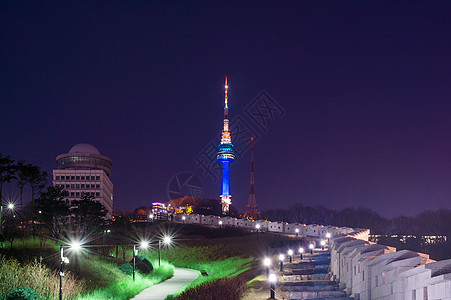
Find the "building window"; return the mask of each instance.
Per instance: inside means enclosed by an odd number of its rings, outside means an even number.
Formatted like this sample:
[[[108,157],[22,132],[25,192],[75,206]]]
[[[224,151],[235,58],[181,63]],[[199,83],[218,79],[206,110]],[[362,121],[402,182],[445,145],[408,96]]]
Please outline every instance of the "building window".
[[[77,181],[80,180],[80,176],[76,176],[76,179]]]
[[[412,300],[416,300],[416,290],[413,290],[412,293],[412,297],[411,298]]]
[[[428,289],[429,288],[425,287],[423,289],[423,298],[424,300],[428,300]]]
[[[73,184],[71,184],[71,188],[74,188],[76,186]]]
[[[80,197],[80,192],[76,192],[76,197]]]
[[[80,184],[76,184],[76,188],[79,189],[80,188]]]
[[[95,188],[95,184],[91,184],[91,189],[94,189]]]
[[[95,176],[91,176],[91,181],[94,181],[95,180]]]
[[[71,185],[67,184],[65,186],[66,188],[70,188],[68,187]]]
[[[85,188],[85,184],[81,184],[81,188],[84,189]]]
[[[75,180],[75,176],[71,176],[71,179],[72,181]]]
[[[96,192],[96,197],[100,197],[100,192]]]
[[[382,284],[385,284],[385,272],[383,272],[382,275]]]
[[[75,195],[74,192],[71,192],[70,195],[72,197],[76,196]]]
[[[365,279],[365,275],[364,277],[365,273],[363,270],[362,275],[362,279],[364,282]]]
[[[99,181],[100,180],[100,176],[96,176],[96,180]]]
[[[56,180],[60,180],[60,176],[56,176]]]
[[[96,188],[99,189],[100,188],[100,184],[96,184]]]
[[[93,192],[91,192],[91,196],[94,196],[96,194]]]
[[[81,176],[81,180],[85,180],[85,176]]]
[[[354,266],[354,276],[356,276],[356,266]]]

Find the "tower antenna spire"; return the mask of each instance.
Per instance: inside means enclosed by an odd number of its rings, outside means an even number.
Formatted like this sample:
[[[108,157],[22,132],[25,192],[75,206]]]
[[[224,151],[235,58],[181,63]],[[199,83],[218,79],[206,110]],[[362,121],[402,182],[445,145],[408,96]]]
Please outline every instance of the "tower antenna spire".
[[[231,139],[231,135],[229,127],[228,110],[228,86],[227,75],[225,78],[225,89],[224,110],[224,114],[223,127],[219,149],[217,155],[217,161],[222,164],[222,192],[220,196],[221,200],[222,210],[222,214],[225,215],[229,213],[229,207],[231,204],[231,197],[229,185],[229,164],[235,160],[235,154],[233,149],[233,145]]]
[[[261,218],[261,215],[258,209],[255,198],[254,183],[254,139],[255,138],[251,137],[251,164],[250,185],[250,190],[248,202],[244,216],[248,218],[256,220]]]

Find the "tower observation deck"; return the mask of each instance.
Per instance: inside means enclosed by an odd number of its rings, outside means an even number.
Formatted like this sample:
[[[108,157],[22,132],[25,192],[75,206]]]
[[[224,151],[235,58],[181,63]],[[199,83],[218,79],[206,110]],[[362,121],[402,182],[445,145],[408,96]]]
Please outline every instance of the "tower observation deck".
[[[225,97],[224,114],[223,127],[221,139],[217,156],[217,161],[222,164],[222,192],[220,196],[222,208],[222,214],[229,214],[229,207],[231,204],[231,199],[229,181],[229,164],[235,160],[235,155],[233,149],[233,145],[231,139],[231,135],[229,127],[228,110],[228,89],[227,76],[225,79]]]

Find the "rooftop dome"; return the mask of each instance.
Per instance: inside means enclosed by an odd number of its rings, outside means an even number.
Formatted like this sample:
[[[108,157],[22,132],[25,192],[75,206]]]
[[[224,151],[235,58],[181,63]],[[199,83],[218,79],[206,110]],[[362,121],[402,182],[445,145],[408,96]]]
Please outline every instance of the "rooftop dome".
[[[100,153],[98,149],[94,146],[90,144],[82,143],[81,143],[74,146],[70,149],[69,153],[83,153],[96,154],[100,155]]]

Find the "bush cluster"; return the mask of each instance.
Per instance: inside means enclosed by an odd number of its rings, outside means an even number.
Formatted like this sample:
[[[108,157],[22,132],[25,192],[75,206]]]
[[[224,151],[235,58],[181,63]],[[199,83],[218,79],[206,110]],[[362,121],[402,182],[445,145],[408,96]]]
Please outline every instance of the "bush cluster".
[[[10,291],[6,297],[6,300],[39,300],[39,298],[37,294],[32,288],[27,287],[24,287]]]
[[[152,264],[147,257],[143,256],[136,256],[135,259],[135,267],[140,273],[145,274],[150,274],[153,270],[153,266]],[[133,262],[134,261],[130,262],[133,263]]]
[[[126,263],[121,265],[117,268],[127,275],[132,276],[133,272],[133,268],[131,264],[130,263]]]

